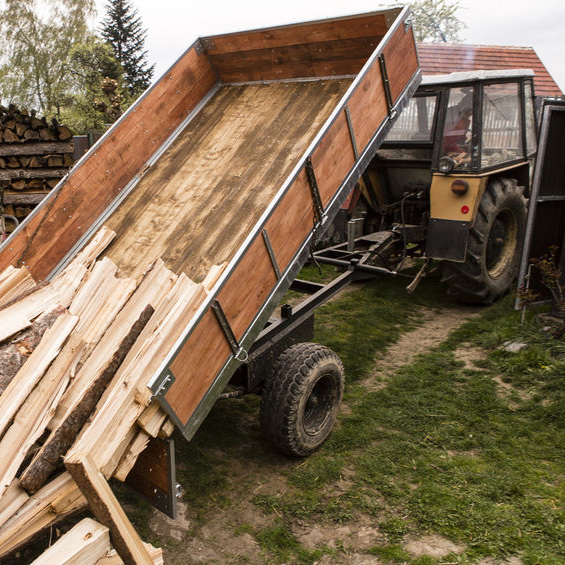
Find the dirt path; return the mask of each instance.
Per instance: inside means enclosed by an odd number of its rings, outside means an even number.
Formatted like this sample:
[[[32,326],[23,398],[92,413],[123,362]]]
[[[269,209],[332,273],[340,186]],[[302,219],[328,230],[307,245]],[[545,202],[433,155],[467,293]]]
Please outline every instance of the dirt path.
[[[251,462],[242,455],[241,459],[226,456],[226,464],[229,468],[229,484],[224,491],[228,500],[214,505],[213,512],[207,511],[203,519],[195,514],[195,510],[180,500],[178,520],[174,521],[167,519],[159,511],[153,511],[150,524],[151,531],[165,551],[165,564],[221,563],[242,563],[259,564],[268,563],[252,533],[274,524],[277,519],[276,513],[265,513],[253,501],[259,495],[279,497],[289,490],[283,473],[300,463],[272,455],[272,463],[265,464],[265,459]],[[479,313],[481,309],[454,306],[434,310],[422,309],[422,326],[404,334],[381,358],[376,360],[374,372],[363,384],[370,391],[386,385],[374,377],[390,375],[404,365],[411,363],[416,355],[427,351],[443,342],[451,331]],[[346,524],[318,524],[299,521],[293,532],[302,545],[309,549],[326,546],[336,548],[336,540],[347,540],[348,553],[322,557],[319,564],[379,564],[379,559],[366,553],[367,549],[384,541],[384,537],[368,516],[359,516]],[[406,540],[406,550],[415,556],[422,555],[439,556],[464,550],[437,535],[421,539]],[[348,489],[348,478],[344,472],[344,477],[333,489]],[[469,362],[474,353],[463,351],[461,356]]]

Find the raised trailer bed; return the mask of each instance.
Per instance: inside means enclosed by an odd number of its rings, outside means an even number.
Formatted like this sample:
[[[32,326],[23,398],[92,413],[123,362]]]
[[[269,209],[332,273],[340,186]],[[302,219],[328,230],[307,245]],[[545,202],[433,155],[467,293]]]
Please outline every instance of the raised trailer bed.
[[[160,257],[173,272],[183,272],[197,282],[205,277],[213,265],[227,265],[158,370],[146,378],[153,394],[188,439],[192,436],[237,367],[246,360],[252,344],[310,253],[310,248],[332,220],[399,112],[419,84],[419,68],[408,9],[392,9],[356,16],[199,39],[143,97],[118,121],[0,249],[0,272],[10,265],[27,267],[36,280],[50,279],[74,258],[104,224],[118,234],[106,253],[125,275],[138,278],[151,262]]]

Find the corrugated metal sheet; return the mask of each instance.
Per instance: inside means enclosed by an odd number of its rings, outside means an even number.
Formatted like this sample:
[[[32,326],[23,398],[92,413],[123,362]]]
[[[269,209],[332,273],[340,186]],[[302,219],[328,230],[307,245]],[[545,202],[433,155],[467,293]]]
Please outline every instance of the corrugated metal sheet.
[[[453,44],[421,43],[417,45],[423,75],[445,74],[453,72],[477,70],[532,69],[535,73],[534,82],[535,93],[539,96],[562,96],[563,94],[535,52],[532,47],[479,46],[473,45]]]

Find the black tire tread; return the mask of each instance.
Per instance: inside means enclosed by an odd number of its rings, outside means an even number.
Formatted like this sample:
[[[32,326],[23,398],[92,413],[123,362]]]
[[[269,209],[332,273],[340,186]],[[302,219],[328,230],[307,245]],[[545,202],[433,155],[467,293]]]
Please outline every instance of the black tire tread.
[[[327,347],[313,343],[299,343],[285,350],[279,357],[273,367],[272,373],[266,380],[263,387],[260,412],[260,423],[264,434],[269,441],[282,451],[288,455],[301,457],[309,454],[319,447],[331,432],[343,393],[344,384],[342,363],[337,354]],[[325,427],[316,445],[306,445],[296,433],[295,426],[299,401],[307,384],[310,372],[318,365],[326,362],[335,363],[341,373],[338,403],[330,422]]]

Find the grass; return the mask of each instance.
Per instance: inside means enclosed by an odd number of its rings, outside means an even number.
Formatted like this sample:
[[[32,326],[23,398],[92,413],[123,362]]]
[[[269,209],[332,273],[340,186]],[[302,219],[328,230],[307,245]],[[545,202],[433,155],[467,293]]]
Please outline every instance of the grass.
[[[464,324],[443,343],[385,378],[384,386],[369,392],[363,384],[378,357],[403,333],[419,325],[420,307],[436,308],[446,302],[437,281],[424,282],[415,296],[407,296],[400,280],[384,280],[366,284],[326,305],[317,313],[316,340],[333,348],[342,357],[348,378],[344,410],[334,432],[323,448],[304,461],[293,461],[276,454],[263,443],[256,419],[258,399],[249,398],[216,406],[191,444],[179,442],[179,477],[188,494],[188,501],[202,523],[213,519],[215,509],[232,505],[238,496],[247,496],[271,522],[260,528],[244,525],[259,545],[267,563],[313,563],[326,554],[341,555],[349,550],[347,539],[335,539],[331,548],[305,549],[294,532],[305,524],[349,524],[352,530],[363,515],[378,527],[384,542],[364,551],[388,563],[431,565],[437,561],[430,556],[411,557],[402,546],[407,539],[431,535],[442,536],[466,548],[457,555],[448,555],[450,562],[475,563],[486,557],[501,559],[517,554],[526,565],[565,563],[565,344],[544,333],[531,315],[523,328],[509,298],[483,311],[482,315]],[[287,488],[279,494],[252,494],[262,466],[279,463]],[[467,369],[455,353],[462,346],[483,349],[484,359],[477,368]],[[256,470],[236,490],[230,480],[230,459]],[[500,348],[507,341],[522,341],[528,346],[514,354]]]

